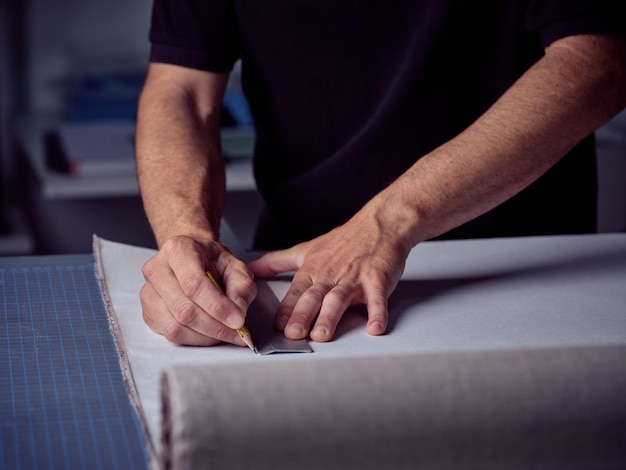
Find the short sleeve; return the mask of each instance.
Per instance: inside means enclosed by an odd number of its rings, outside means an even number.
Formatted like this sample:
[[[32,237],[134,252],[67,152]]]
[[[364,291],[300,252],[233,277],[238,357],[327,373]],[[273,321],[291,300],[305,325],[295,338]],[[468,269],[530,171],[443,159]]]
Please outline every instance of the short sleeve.
[[[149,37],[151,44],[150,61],[166,63],[215,72],[229,72],[239,56],[240,44],[237,20],[233,0],[154,0],[151,21]]]
[[[624,0],[532,0],[526,16],[526,22],[528,29],[538,34],[544,47],[558,39],[568,36],[579,34],[614,33],[626,31],[626,16],[622,12]]]

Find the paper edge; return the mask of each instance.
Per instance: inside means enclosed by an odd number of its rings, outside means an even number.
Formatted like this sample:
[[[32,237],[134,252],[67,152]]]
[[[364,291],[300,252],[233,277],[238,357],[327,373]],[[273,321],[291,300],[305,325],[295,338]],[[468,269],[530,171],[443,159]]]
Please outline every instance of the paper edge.
[[[124,383],[126,390],[132,405],[135,410],[138,422],[145,441],[145,448],[148,459],[148,465],[151,470],[162,470],[162,463],[159,455],[156,449],[150,432],[134,378],[131,365],[126,351],[123,334],[119,325],[118,317],[108,290],[101,252],[103,239],[94,234],[92,236],[92,249],[95,262],[95,273],[109,321],[109,327],[113,337],[118,356]]]

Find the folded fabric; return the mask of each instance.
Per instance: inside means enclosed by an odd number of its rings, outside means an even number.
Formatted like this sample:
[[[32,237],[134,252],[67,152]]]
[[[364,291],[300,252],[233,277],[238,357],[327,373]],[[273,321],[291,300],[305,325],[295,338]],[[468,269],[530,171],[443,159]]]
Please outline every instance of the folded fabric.
[[[162,374],[163,425],[162,449],[165,468],[182,469],[224,468],[233,469],[417,469],[611,469],[626,468],[626,345],[424,354],[282,362],[173,366]]]

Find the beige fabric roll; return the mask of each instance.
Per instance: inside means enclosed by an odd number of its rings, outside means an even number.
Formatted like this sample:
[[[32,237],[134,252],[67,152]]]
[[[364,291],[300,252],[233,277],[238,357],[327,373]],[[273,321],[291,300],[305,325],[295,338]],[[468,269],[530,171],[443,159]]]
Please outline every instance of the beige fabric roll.
[[[300,361],[278,361],[249,364],[176,367],[167,370],[162,377],[163,417],[163,459],[169,469],[416,469],[621,469],[626,468],[626,345],[575,348],[413,355],[390,357]]]

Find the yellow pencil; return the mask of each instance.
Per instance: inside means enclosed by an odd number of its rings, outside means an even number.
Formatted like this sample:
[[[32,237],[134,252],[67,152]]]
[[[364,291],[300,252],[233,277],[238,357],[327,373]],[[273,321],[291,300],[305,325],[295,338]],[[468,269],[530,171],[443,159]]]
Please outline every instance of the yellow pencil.
[[[240,328],[236,329],[236,331],[240,337],[251,350],[255,350],[251,337],[249,330],[244,326]],[[219,291],[223,294],[225,293],[222,288],[208,270],[206,273],[208,277]]]

